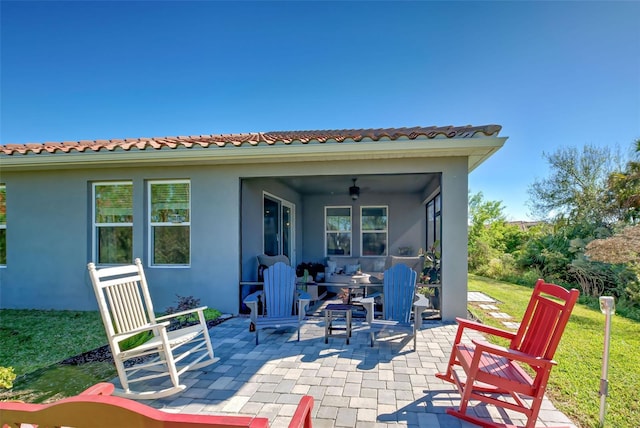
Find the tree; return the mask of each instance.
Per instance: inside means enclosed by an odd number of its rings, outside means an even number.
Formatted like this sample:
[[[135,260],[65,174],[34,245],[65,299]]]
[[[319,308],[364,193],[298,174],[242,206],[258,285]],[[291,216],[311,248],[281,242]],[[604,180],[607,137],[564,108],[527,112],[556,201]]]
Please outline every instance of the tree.
[[[534,214],[542,218],[552,218],[556,220],[565,220],[569,223],[588,223],[596,227],[613,223],[618,219],[613,217],[607,199],[609,177],[615,171],[621,171],[621,157],[617,149],[615,153],[608,147],[598,147],[587,145],[580,151],[574,147],[558,149],[554,154],[543,153],[551,168],[551,175],[547,178],[535,181],[528,190],[530,198],[529,204]]]
[[[619,264],[640,262],[640,225],[636,225],[627,228],[616,234],[608,238],[600,239],[596,239],[587,244],[585,254],[592,260],[608,263]]]
[[[482,269],[488,267],[492,259],[499,259],[505,253],[512,252],[519,248],[522,241],[522,234],[518,227],[507,223],[503,205],[501,201],[486,201],[481,191],[469,196],[469,269],[483,274]]]
[[[585,255],[592,260],[612,264],[625,264],[635,275],[634,281],[629,282],[625,290],[627,294],[626,297],[637,306],[640,306],[640,225],[636,225],[627,228],[609,238],[592,240],[588,245],[587,243]]]
[[[635,224],[640,220],[640,162],[636,161],[631,161],[627,163],[625,170],[611,173],[608,179],[608,185],[610,205],[612,214],[627,222]],[[640,158],[640,139],[637,139],[634,143],[636,158]]]

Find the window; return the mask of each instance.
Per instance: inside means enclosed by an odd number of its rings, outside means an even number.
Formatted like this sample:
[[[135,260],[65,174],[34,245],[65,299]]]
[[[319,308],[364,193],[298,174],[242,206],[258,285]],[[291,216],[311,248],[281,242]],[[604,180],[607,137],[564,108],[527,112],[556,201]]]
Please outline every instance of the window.
[[[190,182],[186,180],[177,180],[173,181],[155,181],[149,182],[149,208],[150,230],[149,230],[151,265],[178,265],[185,266],[190,264]]]
[[[0,183],[0,266],[6,266],[7,261],[6,242],[6,186]]]
[[[351,256],[352,223],[351,212],[351,207],[347,206],[343,207],[325,207],[325,250],[327,256]]]
[[[439,252],[441,251],[441,194],[438,194],[427,203],[427,249],[435,246],[435,250]]]
[[[108,183],[93,183],[93,205],[94,233],[93,258],[99,264],[120,264],[131,263],[133,259],[133,187],[131,182],[112,182]]]
[[[361,240],[362,256],[387,256],[388,219],[388,208],[385,206],[372,206],[370,207],[361,207]]]

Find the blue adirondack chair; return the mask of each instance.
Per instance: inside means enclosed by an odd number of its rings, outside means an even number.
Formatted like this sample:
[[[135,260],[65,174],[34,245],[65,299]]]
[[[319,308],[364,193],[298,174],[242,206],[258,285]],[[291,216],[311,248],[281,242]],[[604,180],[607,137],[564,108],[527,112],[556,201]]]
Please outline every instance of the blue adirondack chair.
[[[310,302],[310,296],[306,293],[296,289],[296,273],[294,268],[282,262],[279,262],[264,270],[264,289],[247,296],[244,302],[251,311],[250,317],[256,332],[256,346],[259,342],[259,330],[265,328],[277,328],[289,326],[296,327],[297,331],[297,340],[300,341],[300,326],[304,319],[306,308]],[[264,314],[258,314],[260,303],[264,309]]]
[[[364,298],[357,299],[364,307],[366,311],[366,330],[370,331],[371,345],[373,347],[376,333],[384,332],[404,332],[413,337],[414,351],[416,347],[417,330],[421,327],[422,321],[421,314],[429,305],[428,299],[423,295],[417,293],[417,274],[414,270],[403,264],[398,264],[386,270],[384,274],[383,289],[382,293],[376,293]],[[375,298],[381,298],[383,302],[383,319],[374,319]]]

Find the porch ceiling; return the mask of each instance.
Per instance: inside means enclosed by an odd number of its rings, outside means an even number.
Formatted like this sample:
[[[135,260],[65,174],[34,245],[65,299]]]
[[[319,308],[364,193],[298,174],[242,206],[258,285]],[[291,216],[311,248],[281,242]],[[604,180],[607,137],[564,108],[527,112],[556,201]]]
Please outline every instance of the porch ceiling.
[[[432,174],[393,174],[357,175],[313,176],[281,177],[279,181],[291,188],[302,194],[309,195],[337,195],[348,194],[348,188],[353,184],[351,179],[356,178],[358,186],[362,192],[373,191],[377,193],[390,193],[397,192],[399,188],[408,193],[418,193],[424,191],[432,181],[438,180],[439,174]]]

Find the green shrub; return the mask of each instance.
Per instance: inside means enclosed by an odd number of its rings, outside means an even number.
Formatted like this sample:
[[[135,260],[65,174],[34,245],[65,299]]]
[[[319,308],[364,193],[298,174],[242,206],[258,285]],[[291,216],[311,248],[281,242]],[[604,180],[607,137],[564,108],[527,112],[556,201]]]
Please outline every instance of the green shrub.
[[[178,304],[174,307],[167,307],[165,314],[168,315],[182,311],[194,309],[200,306],[200,299],[197,299],[192,296],[184,296],[176,295]],[[196,323],[199,321],[197,312],[192,314],[181,316],[172,319],[169,328],[170,330]],[[218,310],[208,308],[204,310],[205,321],[216,320],[221,314]]]
[[[178,296],[178,305],[175,307],[168,307],[166,310],[166,315],[187,310],[194,309],[200,306],[200,300],[196,299],[192,296]],[[120,347],[122,351],[132,349],[150,340],[153,336],[152,331],[145,331],[119,342]],[[167,330],[172,330],[199,322],[199,318],[197,312],[189,315],[180,316],[170,320],[170,324]],[[217,319],[222,314],[219,310],[208,308],[203,311],[206,322]]]
[[[9,389],[13,387],[13,382],[16,377],[13,367],[0,367],[0,388]]]
[[[501,279],[505,279],[515,275],[516,271],[515,259],[512,255],[507,253],[503,253],[498,257],[493,258],[489,261],[488,265],[485,270],[485,275],[492,278]]]
[[[129,350],[141,345],[149,340],[153,337],[153,333],[150,331],[146,331],[137,334],[118,343],[122,352],[123,351]]]

